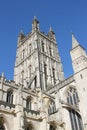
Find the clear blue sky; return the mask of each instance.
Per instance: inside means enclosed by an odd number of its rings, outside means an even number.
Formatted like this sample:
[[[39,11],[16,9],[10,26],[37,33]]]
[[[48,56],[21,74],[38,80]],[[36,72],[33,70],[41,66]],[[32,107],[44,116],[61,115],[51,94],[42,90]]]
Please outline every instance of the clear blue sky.
[[[50,25],[51,25],[56,35],[57,40],[58,44],[58,47],[63,65],[64,72],[66,78],[73,74],[70,55],[69,52],[71,49],[71,30],[72,30],[78,40],[83,47],[87,48],[87,0],[1,0],[0,3],[0,76],[2,72],[5,72],[5,75],[7,79],[13,79],[13,75],[15,59],[16,54],[17,38],[21,28],[24,32],[26,34],[31,31],[31,25],[33,17],[36,16],[40,22],[40,26],[41,30],[47,33],[49,29]]]

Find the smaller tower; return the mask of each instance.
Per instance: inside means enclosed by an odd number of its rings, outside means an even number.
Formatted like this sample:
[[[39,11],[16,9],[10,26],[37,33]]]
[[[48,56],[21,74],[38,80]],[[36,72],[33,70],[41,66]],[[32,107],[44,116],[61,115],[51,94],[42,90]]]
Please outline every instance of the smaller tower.
[[[76,84],[77,91],[79,96],[79,106],[81,107],[79,107],[81,115],[82,115],[83,123],[85,127],[85,129],[83,130],[87,130],[87,119],[86,114],[87,116],[86,112],[87,114],[87,104],[86,106],[87,102],[87,57],[85,49],[80,45],[79,44],[79,43],[76,39],[74,35],[72,33],[72,50],[70,52],[72,60],[72,64],[74,72],[74,77]],[[84,106],[85,104],[85,108],[84,110]]]
[[[75,37],[73,33],[72,35],[72,50],[70,52],[72,60],[72,64],[74,72],[75,73],[76,73],[87,67],[87,58],[85,49],[80,45],[79,44],[79,43]]]
[[[35,16],[34,17],[32,24],[32,32],[37,31],[39,31],[39,22]]]

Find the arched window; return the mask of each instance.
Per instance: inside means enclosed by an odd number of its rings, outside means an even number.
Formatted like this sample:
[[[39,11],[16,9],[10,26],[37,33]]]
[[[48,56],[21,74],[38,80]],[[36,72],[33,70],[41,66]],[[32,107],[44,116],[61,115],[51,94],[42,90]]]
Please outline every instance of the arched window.
[[[52,53],[51,46],[49,46],[49,51],[51,57],[52,55]]]
[[[54,85],[56,83],[55,74],[55,70],[56,69],[52,68],[53,78]]]
[[[45,88],[47,88],[47,66],[44,62],[44,71],[45,83]]]
[[[83,125],[82,120],[80,114],[78,114],[75,110],[71,109],[69,109],[69,113],[71,124],[71,126],[72,130],[83,130]],[[77,92],[75,88],[70,88],[67,94],[67,100],[68,104],[72,105],[76,107],[78,107],[78,102],[79,100]]]
[[[48,112],[49,115],[54,114],[56,111],[56,107],[55,102],[51,101],[49,105]]]
[[[44,52],[44,43],[42,41],[42,52]]]
[[[29,53],[31,53],[31,44],[29,44]]]
[[[28,97],[26,100],[26,108],[31,110],[32,106],[31,97]]]
[[[13,103],[13,91],[12,90],[8,90],[7,93],[7,97],[6,101],[11,104]]]
[[[56,130],[55,126],[51,125],[50,126],[49,130]]]

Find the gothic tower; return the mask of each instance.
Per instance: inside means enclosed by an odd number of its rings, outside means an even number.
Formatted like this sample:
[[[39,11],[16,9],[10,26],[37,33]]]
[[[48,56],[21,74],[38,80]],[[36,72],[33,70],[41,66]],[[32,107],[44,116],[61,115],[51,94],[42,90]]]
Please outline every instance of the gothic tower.
[[[32,31],[26,36],[21,32],[18,37],[18,41],[17,48],[16,58],[14,70],[14,79],[16,83],[20,83],[24,85],[24,87],[33,88],[31,89],[40,88],[43,90],[44,90],[48,89],[52,87],[59,82],[64,80],[64,76],[63,72],[62,65],[59,54],[57,49],[57,45],[55,35],[51,27],[47,35],[40,31],[39,24],[39,22],[35,16],[32,23]]]
[[[87,105],[87,57],[85,49],[80,45],[79,44],[79,43],[76,39],[74,35],[72,33],[72,50],[70,52],[72,60],[72,64],[74,72],[74,76],[76,83],[76,85],[79,97],[79,101],[80,111],[82,115],[84,126],[85,124],[85,130],[87,130],[87,120],[86,116],[87,110],[86,106],[84,111],[84,104]]]

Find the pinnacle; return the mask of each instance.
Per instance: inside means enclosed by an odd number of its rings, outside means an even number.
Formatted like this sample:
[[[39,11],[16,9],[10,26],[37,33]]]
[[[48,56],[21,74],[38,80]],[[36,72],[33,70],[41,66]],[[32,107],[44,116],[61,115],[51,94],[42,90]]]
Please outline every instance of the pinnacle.
[[[73,33],[72,34],[72,49],[79,45],[79,44]]]
[[[49,32],[53,31],[52,30],[52,27],[50,26]]]

